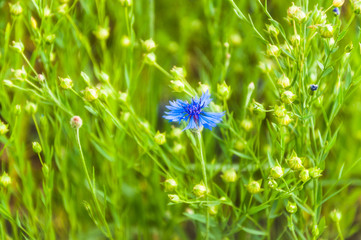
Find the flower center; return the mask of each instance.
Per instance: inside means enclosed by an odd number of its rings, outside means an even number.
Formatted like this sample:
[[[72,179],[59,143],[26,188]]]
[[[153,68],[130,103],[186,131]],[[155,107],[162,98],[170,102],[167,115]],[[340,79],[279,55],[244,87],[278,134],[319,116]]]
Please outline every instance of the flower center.
[[[203,106],[199,105],[201,104],[193,101],[184,108],[186,113],[190,116],[188,116],[189,118],[193,117],[194,121],[198,124],[198,122],[199,116],[202,111]]]

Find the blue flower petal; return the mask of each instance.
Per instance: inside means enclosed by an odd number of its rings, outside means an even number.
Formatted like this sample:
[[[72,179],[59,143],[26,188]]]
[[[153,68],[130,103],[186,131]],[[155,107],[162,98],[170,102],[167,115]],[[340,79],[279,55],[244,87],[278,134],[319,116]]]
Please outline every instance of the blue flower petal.
[[[191,129],[198,129],[203,126],[205,128],[212,130],[213,127],[216,127],[217,123],[221,122],[225,112],[219,113],[208,112],[204,112],[204,109],[210,104],[212,100],[208,91],[207,91],[202,94],[203,95],[199,98],[195,96],[190,103],[178,99],[174,101],[169,101],[169,105],[165,106],[169,111],[164,113],[166,114],[162,117],[172,122],[177,122],[181,123],[183,121],[189,122],[184,130]]]

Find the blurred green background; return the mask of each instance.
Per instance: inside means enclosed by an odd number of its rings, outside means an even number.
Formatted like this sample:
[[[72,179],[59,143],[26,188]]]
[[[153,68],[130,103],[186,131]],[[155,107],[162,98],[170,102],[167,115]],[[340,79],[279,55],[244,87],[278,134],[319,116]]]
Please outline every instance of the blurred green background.
[[[267,109],[272,109],[277,100],[267,76],[259,69],[259,63],[265,60],[266,46],[257,36],[251,26],[237,17],[229,1],[215,0],[190,1],[144,0],[131,2],[114,0],[77,1],[21,0],[22,13],[18,16],[12,15],[10,1],[0,1],[0,36],[1,56],[0,61],[1,81],[13,78],[12,69],[19,69],[24,65],[27,73],[41,90],[39,96],[28,90],[32,87],[23,82],[18,84],[23,90],[0,84],[0,119],[9,125],[10,133],[0,136],[1,171],[8,173],[12,180],[11,186],[1,188],[0,225],[2,239],[106,239],[101,231],[102,223],[95,207],[82,167],[75,133],[68,123],[73,115],[80,115],[83,120],[80,137],[90,176],[94,174],[100,201],[110,228],[116,239],[202,239],[203,223],[183,214],[193,210],[186,204],[170,205],[162,183],[168,177],[155,162],[160,162],[178,180],[179,188],[188,191],[202,180],[193,152],[192,140],[185,133],[179,138],[172,136],[172,126],[161,117],[169,100],[186,97],[184,93],[175,93],[169,88],[170,79],[156,67],[145,63],[143,41],[153,39],[157,46],[155,52],[157,65],[169,72],[173,66],[184,67],[191,87],[198,88],[199,82],[209,85],[216,104],[224,105],[215,95],[217,85],[225,80],[233,92],[227,103],[229,112],[238,122],[248,116],[244,107],[249,85],[252,81],[256,87],[252,97]],[[347,239],[360,239],[361,205],[361,167],[357,161],[361,156],[361,108],[360,89],[355,87],[348,94],[331,127],[319,121],[317,127],[322,130],[329,128],[335,131],[341,125],[337,138],[328,156],[321,183],[326,192],[350,184],[322,206],[322,215],[327,217],[335,207],[343,213],[341,227]],[[212,132],[204,131],[207,160],[217,165],[210,181],[221,182],[220,168],[228,164],[241,164],[244,159],[231,153],[235,140],[218,128]],[[345,37],[340,43],[334,59],[343,56],[345,46],[351,42],[355,45],[349,62],[356,77],[360,66],[360,19],[357,15]],[[74,90],[81,96],[88,84],[81,75],[82,71],[89,77],[91,86],[101,85],[105,99],[102,104],[86,102],[71,91],[59,88],[59,79],[68,77],[73,80]],[[266,24],[271,24],[257,1],[235,1],[240,10],[251,17],[255,26],[262,35],[266,35]],[[229,229],[226,215],[218,217],[219,230],[215,231],[215,239],[262,239],[266,236],[253,235],[235,228]],[[268,10],[274,19],[283,25],[286,34],[292,35],[292,26],[285,20],[291,0],[268,1]],[[259,156],[266,159],[272,141],[267,129],[267,122],[254,122],[262,128],[243,137],[259,139]],[[43,73],[53,96],[40,84],[22,56],[10,48],[11,42],[21,40],[24,45],[24,53],[38,74]],[[271,239],[277,239],[288,222],[281,217],[273,221]],[[320,88],[331,88],[327,93],[331,95],[339,77],[335,71],[328,76]],[[37,154],[33,153],[31,146],[32,141],[41,141],[43,158],[48,168],[44,170]],[[167,146],[161,148],[154,143],[153,136],[157,130],[167,133]],[[346,23],[352,14],[351,3],[347,1],[341,9],[341,21]],[[338,234],[334,226],[329,224],[323,239],[335,239]],[[317,4],[325,9],[331,5],[331,1],[308,1],[308,12]],[[119,103],[118,91],[129,93],[127,103]],[[37,104],[37,111],[33,114],[25,109],[29,102]],[[184,149],[177,156],[171,148],[179,142]],[[109,32],[109,37],[100,36],[99,28]],[[332,103],[324,103],[327,114],[332,108]],[[307,1],[295,1],[297,5],[307,6]],[[261,225],[264,212],[260,212],[257,219]],[[328,20],[333,21],[333,12],[327,12]],[[21,106],[21,113],[16,113],[16,104]],[[272,113],[267,113],[267,119],[273,121]],[[311,232],[309,225],[299,228]],[[123,120],[129,111],[131,120]],[[292,239],[288,234],[280,239]],[[335,65],[341,68],[340,62],[335,60]],[[250,176],[245,172],[243,181]],[[323,119],[320,110],[317,117]],[[118,119],[112,118],[107,111]],[[228,236],[234,230],[238,232]]]

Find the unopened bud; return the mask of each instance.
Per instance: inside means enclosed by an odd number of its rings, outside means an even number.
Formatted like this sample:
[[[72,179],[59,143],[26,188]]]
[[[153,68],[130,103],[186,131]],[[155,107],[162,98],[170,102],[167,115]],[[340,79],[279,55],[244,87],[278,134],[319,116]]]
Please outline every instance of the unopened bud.
[[[174,191],[177,187],[177,182],[173,179],[168,179],[164,182],[165,190],[166,192],[170,192]]]
[[[16,106],[15,104],[15,108],[14,111],[15,115],[20,115],[21,111],[21,105],[17,104]]]
[[[180,199],[178,195],[172,194],[168,194],[168,196],[170,200],[171,201],[175,203],[179,203],[180,201]]]
[[[47,5],[44,9],[43,14],[44,17],[50,17],[51,15],[51,11],[49,7]]]
[[[287,16],[291,19],[294,19],[296,16],[297,12],[301,11],[301,8],[293,4],[295,3],[292,3],[292,5],[292,6],[288,8],[287,12]]]
[[[315,10],[315,12],[313,16],[313,24],[316,25],[325,24],[326,20],[327,20],[327,16],[325,12],[322,10]]]
[[[4,135],[9,131],[8,127],[9,126],[0,120],[0,135]]]
[[[336,16],[340,15],[340,9],[336,7],[331,11],[334,13],[335,17]]]
[[[268,184],[268,186],[272,189],[274,189],[278,187],[278,185],[276,181],[277,180],[271,179],[269,179]]]
[[[22,42],[21,41],[17,42],[13,41],[12,44],[12,46],[11,47],[16,51],[19,53],[23,53],[24,51],[24,46]]]
[[[209,206],[208,209],[208,213],[213,216],[215,216],[218,212],[218,206],[216,205],[212,205],[214,206]]]
[[[245,120],[242,120],[241,124],[242,128],[246,131],[250,131],[253,127],[253,123],[252,121],[248,119],[243,119]]]
[[[4,172],[0,178],[0,182],[1,186],[5,187],[5,188],[9,185],[10,185],[12,181],[9,175],[5,172]]]
[[[205,196],[205,195],[209,193],[209,190],[208,192],[206,186],[202,183],[199,184],[195,185],[193,189],[193,193],[195,194],[197,198],[201,198]]]
[[[312,178],[317,178],[321,176],[322,176],[323,169],[322,171],[321,169],[317,167],[314,167],[309,169],[309,173]]]
[[[71,79],[69,78],[60,78],[59,76],[60,84],[61,88],[66,89],[71,89],[73,87],[73,83]]]
[[[286,110],[284,105],[279,105],[281,106],[276,105],[274,109],[274,115],[280,118],[284,117],[287,113],[287,110]]]
[[[232,168],[230,169],[229,169],[225,171],[224,172],[222,176],[223,180],[228,183],[235,182],[237,179],[237,175],[236,171]]]
[[[31,102],[27,102],[25,106],[25,111],[30,114],[33,114],[37,112],[37,105]]]
[[[128,7],[132,6],[132,0],[120,0],[121,4],[126,7]]]
[[[266,111],[263,105],[260,103],[254,101],[252,105],[251,106],[251,111],[255,113],[256,116],[260,119],[264,119],[266,116]]]
[[[70,123],[71,127],[77,129],[79,129],[82,125],[83,124],[82,120],[79,116],[75,116],[71,118]]]
[[[287,159],[287,163],[292,170],[299,170],[303,168],[302,164],[302,160],[298,157],[296,153],[293,151],[289,159]]]
[[[333,6],[336,7],[340,7],[344,4],[345,0],[333,0]]]
[[[5,79],[4,81],[3,79],[3,84],[8,87],[11,88],[14,86],[13,82],[9,80]]]
[[[272,70],[273,64],[274,63],[270,60],[268,59],[264,59],[266,60],[259,62],[258,66],[261,70],[264,73],[268,73]]]
[[[255,86],[254,82],[250,82],[248,86],[248,91],[249,93],[254,91],[255,87]]]
[[[217,92],[220,98],[226,100],[230,97],[231,91],[230,85],[229,87],[224,81],[222,84],[217,84]]]
[[[286,208],[287,211],[292,214],[296,213],[298,208],[297,207],[296,203],[288,201]]]
[[[286,88],[290,86],[290,81],[288,77],[284,74],[278,79],[277,84],[277,85],[283,88]]]
[[[41,145],[37,142],[33,142],[32,144],[32,148],[35,153],[39,154],[42,150],[42,149]]]
[[[171,132],[171,136],[176,138],[180,138],[183,132],[182,129],[174,127]]]
[[[271,169],[270,174],[271,178],[277,179],[282,177],[284,173],[284,171],[282,167],[280,166],[276,166],[272,168]]]
[[[88,101],[90,102],[95,100],[98,99],[98,90],[94,88],[86,87],[86,89],[84,91],[84,98]]]
[[[184,150],[184,146],[180,143],[175,143],[172,149],[176,154],[178,154]]]
[[[208,92],[206,91],[210,92],[211,90],[209,85],[208,84],[204,84],[200,82],[199,83],[198,91],[199,93]]]
[[[280,55],[280,50],[276,45],[268,44],[267,47],[267,52],[266,50],[267,55],[276,57]]]
[[[44,75],[43,74],[39,74],[38,73],[37,78],[40,83],[42,83],[46,80]]]
[[[147,39],[149,40],[146,40],[142,42],[142,46],[145,52],[149,53],[154,51],[156,49],[156,45],[154,41],[151,39]]]
[[[284,103],[289,104],[290,104],[295,100],[296,96],[295,94],[294,94],[290,91],[284,91],[281,96],[281,99]]]
[[[158,130],[156,134],[154,137],[155,142],[159,145],[164,145],[162,144],[166,143],[166,137],[165,133],[160,133]]]
[[[183,67],[178,67],[174,66],[170,71],[173,76],[176,80],[181,79],[179,80],[185,79],[186,75],[186,72]]]
[[[324,38],[331,38],[333,36],[334,30],[333,26],[330,24],[326,24],[320,27],[320,35]]]
[[[131,41],[129,37],[127,36],[123,36],[121,40],[121,45],[124,47],[129,47],[131,45]]]
[[[119,100],[124,103],[127,101],[128,97],[128,93],[126,92],[119,92]]]
[[[297,12],[295,16],[295,19],[299,22],[301,23],[302,22],[306,19],[307,16],[306,13],[301,10]]]
[[[261,185],[260,181],[253,181],[249,182],[246,186],[247,191],[251,193],[251,194],[255,194],[259,193],[262,189],[261,190]]]
[[[50,34],[45,37],[45,42],[50,44],[54,42],[56,38],[56,35],[54,34]]]
[[[242,38],[241,37],[238,33],[233,33],[235,34],[230,35],[230,40],[231,44],[235,46],[239,46],[242,42]]]
[[[9,3],[10,9],[10,13],[15,16],[18,16],[22,14],[23,10],[19,2],[18,2],[14,4]]]
[[[183,92],[185,87],[183,83],[181,82],[183,81],[177,80],[172,80],[170,81],[171,83],[170,87],[176,92]]]
[[[109,28],[100,26],[98,26],[98,28],[93,32],[96,37],[100,40],[106,40],[109,36]]]
[[[301,41],[300,35],[296,34],[295,34],[291,36],[291,43],[295,46],[299,46]]]
[[[302,182],[306,182],[311,179],[310,178],[309,170],[305,169],[304,169],[300,172],[299,177],[300,178]]]
[[[279,31],[275,26],[271,24],[272,25],[267,25],[267,32],[275,37],[277,37],[279,33]]]
[[[246,146],[246,142],[242,139],[241,140],[237,140],[234,145],[234,148],[239,151],[240,151],[244,150]]]
[[[319,225],[313,225],[312,230],[312,234],[315,238],[315,239],[319,236],[320,232],[318,226]]]
[[[150,65],[154,65],[155,62],[156,64],[156,55],[153,53],[147,53],[149,54],[145,54],[145,62]]]
[[[330,215],[331,219],[335,222],[339,222],[341,220],[342,216],[341,212],[335,209],[330,213]]]
[[[31,25],[33,29],[37,29],[37,21],[36,20],[32,15],[31,20]]]
[[[23,65],[21,69],[17,69],[13,70],[15,69],[10,70],[14,73],[14,77],[17,79],[21,80],[25,80],[27,78],[27,74]]]
[[[284,117],[278,118],[278,122],[282,125],[286,126],[290,124],[293,120],[290,116],[289,114],[286,114]]]
[[[360,14],[361,12],[361,1],[359,0],[352,0],[351,3],[353,10],[355,14]]]
[[[65,4],[61,4],[57,9],[58,13],[62,14],[66,14],[68,12],[69,8],[69,7],[67,3],[63,3]]]

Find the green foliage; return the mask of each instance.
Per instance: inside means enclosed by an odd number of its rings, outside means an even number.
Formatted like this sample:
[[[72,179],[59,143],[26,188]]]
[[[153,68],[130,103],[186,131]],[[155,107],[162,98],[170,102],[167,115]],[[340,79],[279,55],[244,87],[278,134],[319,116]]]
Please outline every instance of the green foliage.
[[[359,84],[361,79],[359,12],[360,1],[296,1],[294,5],[287,1],[237,1],[208,0],[200,1],[62,0],[58,1],[22,0],[17,3],[3,0],[0,4],[2,11],[0,18],[0,155],[1,165],[0,188],[0,239],[291,239],[361,239],[360,213],[361,177],[360,127],[361,105]],[[162,119],[168,101],[179,98],[190,100],[208,89],[214,99],[209,108],[214,112],[226,112],[223,121],[212,131],[182,131],[185,125],[177,126]],[[332,4],[340,7],[341,14],[335,17]]]

